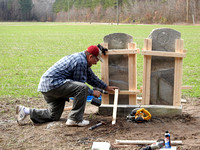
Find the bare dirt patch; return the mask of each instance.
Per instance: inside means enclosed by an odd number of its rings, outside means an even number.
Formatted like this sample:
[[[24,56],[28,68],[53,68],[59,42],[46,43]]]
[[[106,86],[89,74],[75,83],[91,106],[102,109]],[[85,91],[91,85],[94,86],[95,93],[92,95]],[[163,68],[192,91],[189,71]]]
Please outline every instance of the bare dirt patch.
[[[42,98],[22,99],[7,99],[5,98],[0,100],[0,145],[0,149],[64,149],[91,149],[93,142],[109,142],[112,146],[113,149],[140,149],[142,145],[133,145],[115,146],[115,139],[122,140],[156,140],[164,137],[165,130],[168,130],[171,134],[171,140],[183,140],[183,145],[176,146],[178,149],[182,150],[200,150],[200,139],[199,141],[200,133],[200,99],[196,98],[196,99],[187,98],[187,102],[183,104],[183,115],[172,118],[163,118],[153,119],[149,122],[139,124],[131,122],[127,122],[125,118],[118,118],[115,126],[111,125],[112,120],[112,116],[101,116],[97,114],[98,108],[88,103],[85,111],[84,118],[90,120],[90,125],[86,127],[67,127],[65,124],[69,111],[65,111],[61,117],[60,121],[42,124],[33,124],[28,120],[24,126],[18,126],[15,119],[15,109],[16,105],[23,105],[38,108],[46,108],[46,104]],[[88,130],[89,127],[101,121],[107,123],[93,130]],[[73,102],[66,102],[66,106],[71,106]]]

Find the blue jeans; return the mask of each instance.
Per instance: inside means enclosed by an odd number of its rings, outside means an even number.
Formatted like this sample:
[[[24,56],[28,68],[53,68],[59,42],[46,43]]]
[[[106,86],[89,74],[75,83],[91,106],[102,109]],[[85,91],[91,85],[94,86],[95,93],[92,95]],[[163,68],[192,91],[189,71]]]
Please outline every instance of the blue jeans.
[[[55,121],[59,120],[61,116],[65,106],[65,101],[69,101],[69,97],[74,97],[72,109],[68,116],[68,120],[69,119],[79,122],[83,120],[83,116],[86,104],[86,101],[88,93],[88,87],[86,84],[79,82],[74,81],[70,81],[68,82],[67,82],[63,85],[55,89],[51,90],[47,92],[42,92],[44,98],[48,105],[48,109],[31,109],[30,113],[30,117],[33,122],[36,123],[43,123],[48,122]]]

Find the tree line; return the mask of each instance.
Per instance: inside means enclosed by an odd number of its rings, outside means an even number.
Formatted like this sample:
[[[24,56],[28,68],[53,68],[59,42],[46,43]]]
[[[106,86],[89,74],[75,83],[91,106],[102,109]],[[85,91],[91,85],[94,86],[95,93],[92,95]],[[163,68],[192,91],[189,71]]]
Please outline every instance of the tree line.
[[[0,21],[60,21],[67,22],[65,21],[73,22],[71,21],[84,22],[106,22],[113,23],[117,21],[117,20],[121,23],[163,23],[161,24],[170,23],[199,22],[200,18],[200,0],[48,0],[44,1],[40,0],[0,0]]]
[[[32,16],[31,12],[33,4],[32,5],[32,0],[13,0],[15,1],[9,0],[0,0],[0,20],[3,21],[19,21],[23,20],[26,21],[34,19],[32,17]]]

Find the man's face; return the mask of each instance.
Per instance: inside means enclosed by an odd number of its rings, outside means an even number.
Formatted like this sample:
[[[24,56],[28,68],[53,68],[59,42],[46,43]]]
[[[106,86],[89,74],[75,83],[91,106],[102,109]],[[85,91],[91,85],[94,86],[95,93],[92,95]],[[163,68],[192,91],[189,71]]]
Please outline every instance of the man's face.
[[[93,64],[97,64],[97,63],[99,60],[97,57],[91,54],[90,54],[88,58],[88,65],[90,68]]]

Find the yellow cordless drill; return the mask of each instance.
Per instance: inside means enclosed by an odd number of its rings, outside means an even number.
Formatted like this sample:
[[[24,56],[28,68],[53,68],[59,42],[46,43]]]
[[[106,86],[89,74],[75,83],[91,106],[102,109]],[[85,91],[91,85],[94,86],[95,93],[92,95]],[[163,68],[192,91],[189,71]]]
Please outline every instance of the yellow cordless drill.
[[[141,122],[147,121],[151,119],[151,114],[148,112],[150,111],[148,111],[144,108],[135,108],[135,110],[134,108],[128,116],[127,115],[127,120],[132,121],[134,121],[138,123],[143,123]]]

